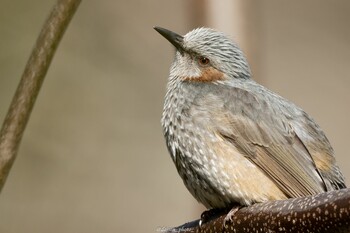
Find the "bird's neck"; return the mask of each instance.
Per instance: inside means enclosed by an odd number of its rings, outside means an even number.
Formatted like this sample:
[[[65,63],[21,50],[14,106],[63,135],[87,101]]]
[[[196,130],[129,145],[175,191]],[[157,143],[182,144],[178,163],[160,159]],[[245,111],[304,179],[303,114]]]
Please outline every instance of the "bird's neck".
[[[178,82],[179,79],[175,77],[170,77],[167,85],[167,89],[163,108],[162,125],[165,131],[170,125],[171,125],[174,117],[179,114],[179,110],[181,113],[182,104],[180,103],[184,102],[184,98],[182,86],[183,85],[179,80]]]

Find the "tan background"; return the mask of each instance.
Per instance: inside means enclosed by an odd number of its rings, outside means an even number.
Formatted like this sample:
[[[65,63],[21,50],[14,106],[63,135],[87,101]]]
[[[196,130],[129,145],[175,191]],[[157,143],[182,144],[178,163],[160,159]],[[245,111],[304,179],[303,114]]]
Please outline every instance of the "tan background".
[[[281,1],[277,0],[255,1],[164,1],[160,0],[144,1],[83,1],[65,35],[51,66],[24,136],[18,157],[0,197],[0,232],[14,233],[25,232],[154,232],[158,226],[174,226],[199,217],[201,208],[185,189],[167,153],[160,126],[160,119],[167,75],[173,54],[172,47],[151,28],[156,24],[183,34],[197,26],[212,26],[224,31],[238,41],[246,53],[251,64],[255,79],[301,106],[315,118],[327,134],[335,149],[337,159],[345,175],[350,178],[350,161],[347,149],[350,129],[349,119],[350,115],[350,2],[346,0],[340,1],[315,0]],[[17,0],[0,0],[0,121],[2,122],[29,54],[42,24],[54,2],[46,0],[21,1]]]

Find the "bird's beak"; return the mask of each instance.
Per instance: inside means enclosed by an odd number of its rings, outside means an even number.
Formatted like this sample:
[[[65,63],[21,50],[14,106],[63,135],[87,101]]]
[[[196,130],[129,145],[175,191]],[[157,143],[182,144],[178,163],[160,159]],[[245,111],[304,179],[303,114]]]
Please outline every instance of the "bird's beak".
[[[164,37],[171,43],[175,46],[176,49],[182,53],[184,51],[183,44],[183,36],[177,34],[169,30],[157,26],[153,28]]]

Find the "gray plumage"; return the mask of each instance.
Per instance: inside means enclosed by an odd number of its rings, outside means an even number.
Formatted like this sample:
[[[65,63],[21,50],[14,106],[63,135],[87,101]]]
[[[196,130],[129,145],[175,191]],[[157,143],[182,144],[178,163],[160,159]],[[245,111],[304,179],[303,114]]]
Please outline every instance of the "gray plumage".
[[[195,29],[183,37],[167,30],[157,27],[156,29],[176,47],[175,59],[171,67],[163,111],[162,124],[167,146],[178,171],[188,189],[194,197],[208,208],[217,208],[228,207],[236,202],[245,205],[269,200],[289,198],[315,194],[345,187],[344,178],[335,162],[333,149],[324,133],[311,117],[300,108],[252,80],[248,64],[241,50],[221,32],[206,28]]]

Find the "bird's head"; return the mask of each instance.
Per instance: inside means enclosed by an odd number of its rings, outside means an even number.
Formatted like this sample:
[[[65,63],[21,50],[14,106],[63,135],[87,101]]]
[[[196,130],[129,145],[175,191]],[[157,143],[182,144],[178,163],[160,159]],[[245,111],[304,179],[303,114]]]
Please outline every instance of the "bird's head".
[[[198,82],[206,82],[229,81],[237,79],[250,79],[250,69],[245,57],[242,52],[235,43],[222,33],[208,28],[198,28],[188,32],[184,37],[166,29],[159,27],[153,28],[174,45],[176,49],[175,59],[171,69],[170,77],[183,81]]]

